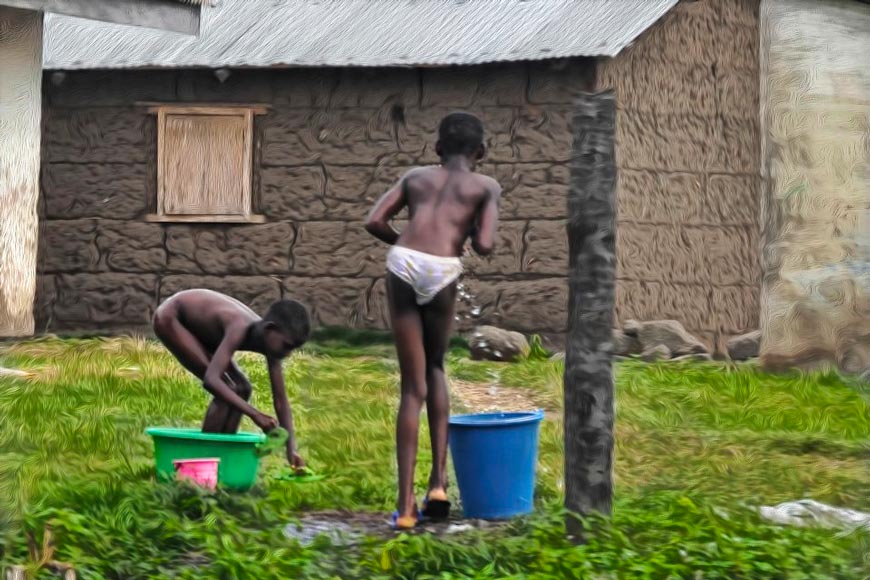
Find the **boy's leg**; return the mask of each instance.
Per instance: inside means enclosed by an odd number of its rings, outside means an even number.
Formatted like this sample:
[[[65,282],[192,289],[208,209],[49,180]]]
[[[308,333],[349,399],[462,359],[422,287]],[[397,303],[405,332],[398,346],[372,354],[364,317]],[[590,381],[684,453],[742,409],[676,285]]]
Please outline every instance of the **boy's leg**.
[[[178,320],[172,311],[159,311],[155,314],[153,326],[155,334],[164,345],[186,369],[199,379],[203,379],[212,356],[193,335]],[[234,433],[237,431],[241,416],[234,420],[231,415],[239,413],[226,403],[213,399],[208,408],[202,428],[202,432],[227,432],[227,428],[232,427],[232,421],[236,420]],[[245,399],[244,390],[233,385],[234,390]],[[238,383],[234,379],[231,383]]]
[[[393,274],[389,274],[387,281],[387,292],[393,332],[395,340],[401,375],[401,398],[397,420],[397,430],[396,435],[399,488],[398,508],[399,516],[405,518],[416,518],[414,491],[414,480],[418,441],[420,412],[426,399],[426,361],[423,343],[422,320],[413,289]]]
[[[253,390],[252,386],[244,374],[233,360],[227,374],[230,380],[229,383],[234,391],[245,401],[249,401],[251,395]],[[237,433],[243,416],[243,414],[233,407],[229,405],[221,404],[227,409],[226,418],[221,431],[223,433]]]
[[[433,499],[446,499],[447,476],[446,467],[448,448],[449,396],[447,385],[444,363],[454,319],[456,292],[455,282],[442,291],[427,305],[422,309],[424,341],[426,358],[427,408],[433,459],[429,482],[428,494]]]

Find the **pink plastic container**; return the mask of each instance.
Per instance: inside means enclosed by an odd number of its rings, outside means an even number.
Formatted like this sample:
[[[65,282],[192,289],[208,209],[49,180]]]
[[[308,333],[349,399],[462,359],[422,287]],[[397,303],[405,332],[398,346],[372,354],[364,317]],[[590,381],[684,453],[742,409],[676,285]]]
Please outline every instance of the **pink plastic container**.
[[[210,490],[215,490],[217,483],[220,458],[197,458],[195,459],[182,459],[173,461],[176,471],[176,475],[179,480],[190,480],[197,484]]]

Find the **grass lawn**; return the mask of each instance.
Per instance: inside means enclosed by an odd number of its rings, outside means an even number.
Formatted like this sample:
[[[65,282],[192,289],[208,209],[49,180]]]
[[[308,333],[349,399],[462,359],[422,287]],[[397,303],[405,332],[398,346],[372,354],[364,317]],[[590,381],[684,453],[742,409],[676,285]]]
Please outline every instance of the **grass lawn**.
[[[623,362],[617,368],[616,498],[613,519],[588,522],[592,530],[585,546],[573,546],[565,540],[561,503],[562,447],[558,417],[543,424],[538,484],[539,513],[502,529],[444,537],[396,535],[369,538],[350,548],[335,549],[325,538],[307,547],[283,536],[282,527],[305,511],[345,509],[391,513],[395,498],[394,421],[398,372],[390,345],[368,334],[325,334],[284,366],[303,457],[327,479],[303,486],[269,481],[264,475],[283,466],[279,457],[269,457],[261,470],[261,484],[249,494],[201,494],[189,487],[154,484],[151,440],[142,432],[148,425],[198,426],[209,400],[199,384],[155,343],[135,339],[69,340],[44,339],[0,346],[0,366],[32,370],[32,379],[0,378],[0,558],[4,564],[27,562],[24,528],[40,531],[51,520],[58,540],[57,559],[75,564],[81,578],[699,578],[870,578],[870,533],[785,528],[764,524],[749,508],[808,497],[831,504],[870,511],[870,390],[831,374],[770,376],[745,365]],[[461,344],[451,350],[450,377],[468,383],[492,383],[519,390],[544,408],[560,409],[562,363],[536,359],[510,365],[471,362]],[[271,410],[266,369],[254,355],[238,358],[255,386],[254,405]],[[417,488],[424,491],[430,454],[422,444]],[[246,418],[242,430],[256,430]]]

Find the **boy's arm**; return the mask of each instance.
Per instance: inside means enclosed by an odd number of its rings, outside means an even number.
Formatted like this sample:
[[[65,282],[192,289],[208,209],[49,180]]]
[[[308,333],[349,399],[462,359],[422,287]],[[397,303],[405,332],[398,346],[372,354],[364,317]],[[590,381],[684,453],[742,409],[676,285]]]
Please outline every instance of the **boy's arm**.
[[[286,391],[283,374],[281,359],[269,359],[268,364],[268,368],[275,411],[280,425],[288,432],[287,451],[287,458],[289,463],[295,468],[300,468],[304,466],[303,460],[296,452],[295,434],[292,411]]]
[[[498,224],[498,215],[501,192],[500,186],[494,184],[488,192],[486,197],[482,203],[476,226],[473,231],[472,236],[472,247],[479,255],[484,256],[491,254],[494,248],[495,242],[495,236]]]
[[[265,431],[269,431],[277,426],[277,422],[272,418],[260,412],[248,403],[229,387],[224,380],[224,374],[229,367],[234,353],[239,347],[244,339],[247,330],[245,326],[239,325],[228,328],[224,338],[215,353],[205,373],[203,380],[204,387],[215,397],[221,399],[252,419],[256,425]]]
[[[371,211],[366,222],[365,229],[374,237],[390,245],[395,244],[399,237],[399,233],[392,226],[390,222],[393,217],[399,213],[406,204],[405,185],[406,173],[389,191],[384,194]]]

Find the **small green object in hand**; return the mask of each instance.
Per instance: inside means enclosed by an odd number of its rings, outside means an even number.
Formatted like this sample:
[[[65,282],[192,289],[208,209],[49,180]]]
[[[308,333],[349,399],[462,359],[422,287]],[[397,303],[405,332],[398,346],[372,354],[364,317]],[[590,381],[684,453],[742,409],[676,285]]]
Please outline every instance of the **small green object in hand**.
[[[295,470],[291,468],[282,470],[273,476],[273,479],[281,481],[300,483],[308,483],[322,480],[326,476],[317,474],[307,467],[303,467],[298,470]]]
[[[287,430],[281,427],[277,427],[268,433],[265,441],[257,446],[255,451],[258,457],[263,457],[277,451],[284,451],[289,437]]]

